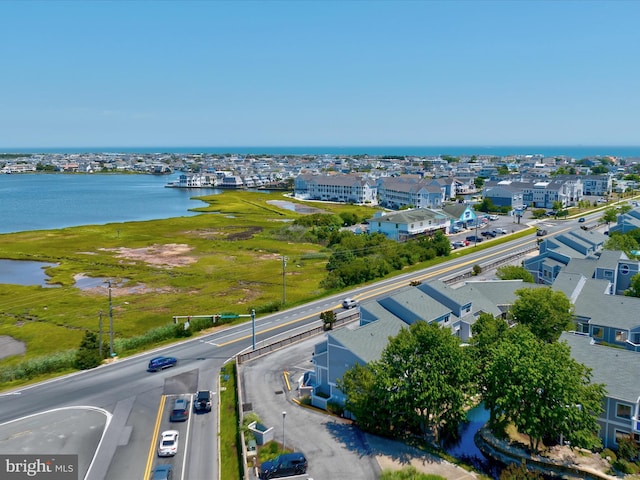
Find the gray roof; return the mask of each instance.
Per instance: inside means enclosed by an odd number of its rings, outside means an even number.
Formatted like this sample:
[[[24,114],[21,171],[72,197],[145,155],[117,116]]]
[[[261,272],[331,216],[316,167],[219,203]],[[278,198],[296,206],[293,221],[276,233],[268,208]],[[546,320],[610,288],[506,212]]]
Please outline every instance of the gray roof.
[[[369,219],[369,222],[380,222],[391,223],[408,224],[421,221],[433,219],[448,219],[449,217],[442,212],[440,212],[425,208],[418,208],[420,209],[405,210],[398,212]]]
[[[598,263],[594,258],[588,257],[590,258],[572,258],[569,262],[564,269],[564,271],[570,273],[574,273],[582,275],[587,278],[592,278],[595,272],[595,269]]]
[[[387,312],[387,315],[379,320],[355,329],[342,328],[328,334],[330,336],[346,348],[356,356],[366,363],[379,360],[381,354],[386,347],[390,337],[394,337],[399,333],[402,328],[408,327],[403,321]]]
[[[458,290],[467,294],[469,298],[477,299],[482,297],[495,306],[496,305],[511,305],[517,297],[515,293],[517,289],[526,288],[539,288],[544,286],[524,282],[521,280],[497,280],[493,281],[467,281]]]
[[[468,205],[459,203],[455,203],[453,204],[448,204],[443,206],[442,209],[444,212],[452,216],[457,219],[460,218],[468,207]]]
[[[562,333],[559,341],[564,341],[571,347],[571,356],[578,362],[592,369],[592,375],[591,382],[597,384],[604,384],[609,396],[630,403],[635,403],[640,395],[640,384],[634,380],[640,370],[640,354],[630,351],[591,343],[591,337],[572,333]]]
[[[587,279],[575,302],[575,314],[581,317],[590,319],[589,323],[593,325],[598,325],[630,330],[640,326],[640,298],[626,296],[605,294],[609,282],[605,280],[601,280]]]
[[[588,278],[579,273],[571,273],[564,271],[558,274],[553,283],[552,287],[554,291],[559,291],[565,294],[574,304],[578,296],[587,279]]]
[[[409,325],[419,320],[430,322],[447,314],[452,314],[451,310],[417,288],[404,290],[382,299],[378,300],[381,305],[399,317]]]
[[[597,262],[597,268],[602,268],[612,270],[616,270],[619,260],[628,260],[628,257],[623,252],[616,250],[603,250]]]

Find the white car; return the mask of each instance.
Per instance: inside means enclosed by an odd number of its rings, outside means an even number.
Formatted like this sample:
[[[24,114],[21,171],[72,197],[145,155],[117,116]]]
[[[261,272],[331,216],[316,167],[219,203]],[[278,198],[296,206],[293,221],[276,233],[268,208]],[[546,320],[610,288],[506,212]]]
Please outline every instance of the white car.
[[[179,432],[175,430],[170,430],[162,432],[160,443],[158,449],[158,456],[163,457],[176,455],[178,447]]]
[[[347,298],[343,300],[342,305],[344,309],[349,309],[357,307],[357,302],[354,300],[350,298]]]

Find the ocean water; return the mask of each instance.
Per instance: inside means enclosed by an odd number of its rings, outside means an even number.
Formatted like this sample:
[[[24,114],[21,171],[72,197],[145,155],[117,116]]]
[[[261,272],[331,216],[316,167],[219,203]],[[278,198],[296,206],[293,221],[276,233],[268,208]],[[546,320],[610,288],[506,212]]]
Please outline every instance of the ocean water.
[[[17,174],[13,175],[0,175],[0,233],[53,229],[83,225],[116,223],[178,217],[196,215],[188,209],[206,206],[204,202],[191,198],[198,195],[212,195],[220,191],[208,189],[200,191],[164,187],[170,178],[166,176],[140,175],[106,175]]]
[[[520,155],[566,156],[577,159],[598,156],[612,156],[620,158],[640,158],[640,146],[632,146],[538,145],[491,145],[447,146],[442,146],[219,146],[198,146],[176,147],[166,146],[114,147],[81,147],[49,148],[18,148],[0,147],[0,153],[182,153],[204,153],[221,154],[226,153],[264,155],[363,155],[382,156],[387,155],[400,156],[477,155],[493,155],[497,156]]]

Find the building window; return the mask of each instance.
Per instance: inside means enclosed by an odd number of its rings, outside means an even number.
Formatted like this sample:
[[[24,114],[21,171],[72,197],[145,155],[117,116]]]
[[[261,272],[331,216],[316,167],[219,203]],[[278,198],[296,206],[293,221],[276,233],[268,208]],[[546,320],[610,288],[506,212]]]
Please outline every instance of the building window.
[[[598,339],[602,339],[603,337],[603,329],[600,327],[593,327],[592,334],[593,337]]]
[[[626,275],[629,274],[630,268],[629,270],[629,265],[623,264],[621,266],[620,264],[619,270],[622,275]]]
[[[617,342],[626,342],[627,338],[627,332],[623,330],[616,330],[616,334],[615,337]]]
[[[615,441],[617,445],[621,439],[628,439],[630,435],[630,432],[626,432],[615,429]]]
[[[631,417],[631,406],[619,403],[617,403],[616,406],[616,416],[619,418],[630,419]]]

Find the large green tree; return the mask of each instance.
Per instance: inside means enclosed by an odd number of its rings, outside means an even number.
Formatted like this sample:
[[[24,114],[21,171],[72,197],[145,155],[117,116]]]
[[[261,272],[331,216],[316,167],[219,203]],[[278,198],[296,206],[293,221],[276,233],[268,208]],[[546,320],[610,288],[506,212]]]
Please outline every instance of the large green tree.
[[[516,323],[527,326],[538,338],[548,342],[556,341],[562,332],[570,328],[573,323],[573,307],[569,299],[563,292],[555,291],[548,287],[542,288],[526,288],[520,289],[515,292],[518,297],[514,302],[509,312],[510,318]]]
[[[617,220],[617,212],[615,208],[611,207],[611,208],[606,209],[603,216],[602,217],[602,221],[606,223],[608,225],[612,222],[616,222]]]
[[[604,249],[611,250],[617,250],[626,252],[629,255],[631,251],[638,250],[639,246],[638,242],[633,236],[622,234],[617,233],[611,235],[604,245]]]
[[[521,279],[525,282],[530,283],[534,283],[534,279],[532,274],[523,267],[515,265],[505,265],[498,268],[496,272],[497,277],[502,280],[506,280]]]
[[[541,341],[529,330],[521,325],[509,330],[501,342],[495,345],[483,379],[483,400],[490,413],[490,426],[496,433],[501,432],[507,424],[513,424],[519,432],[528,435],[531,449],[537,452],[544,440],[556,441],[561,436],[575,446],[593,448],[599,445],[597,419],[602,410],[605,391],[603,385],[591,384],[591,370],[571,358],[569,346],[565,343],[549,343]]]
[[[640,297],[640,274],[637,274],[632,277],[630,287],[625,291],[625,295],[628,296],[636,297]]]
[[[474,370],[470,355],[449,329],[419,321],[392,338],[383,352],[379,361],[370,363],[367,367],[356,366],[347,371],[337,385],[346,395],[346,408],[355,413],[359,424],[365,430],[401,436],[418,434],[439,442],[444,432],[454,434],[465,417],[465,406],[473,388]]]

